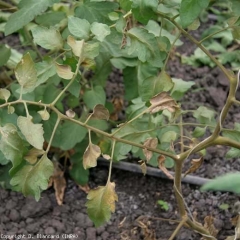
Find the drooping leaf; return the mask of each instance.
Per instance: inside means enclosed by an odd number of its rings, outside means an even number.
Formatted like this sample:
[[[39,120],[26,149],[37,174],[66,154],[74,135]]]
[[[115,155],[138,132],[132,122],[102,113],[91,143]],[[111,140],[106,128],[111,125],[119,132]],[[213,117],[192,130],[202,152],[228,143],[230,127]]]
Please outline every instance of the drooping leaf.
[[[34,17],[38,15],[47,10],[48,7],[52,5],[55,2],[51,0],[44,0],[38,1],[32,0],[28,0],[28,2],[25,1],[25,4],[21,3],[24,1],[21,1],[20,6],[22,6],[21,9],[12,14],[8,20],[6,25],[5,26],[5,35],[8,35],[19,30],[20,29],[25,26],[34,19]]]
[[[0,57],[1,55],[0,62],[0,67],[6,64],[8,61],[11,55],[11,49],[5,45],[1,44],[0,45]]]
[[[21,164],[23,157],[27,150],[26,148],[26,144],[22,138],[18,135],[17,129],[13,124],[7,123],[4,127],[0,127],[0,133],[1,137],[0,144],[0,151],[2,152],[6,159],[10,160],[12,162],[13,166],[12,170]]]
[[[34,63],[29,53],[28,53],[24,55],[21,60],[17,65],[15,72],[16,77],[19,83],[25,92],[28,92],[33,90],[35,86],[37,79],[37,72],[35,68]]]
[[[38,111],[38,114],[41,116],[42,120],[47,121],[50,117],[50,115],[46,109]]]
[[[109,221],[111,216],[111,212],[115,212],[115,201],[118,201],[118,197],[116,193],[115,192],[115,183],[113,182],[108,182],[106,186],[101,186],[95,189],[91,190],[90,191],[87,197],[88,200],[86,204],[87,208],[87,212],[90,218],[94,223],[96,228],[97,227],[101,225],[102,225],[108,221]]]
[[[95,35],[96,39],[100,41],[101,42],[103,41],[105,37],[111,33],[110,28],[108,25],[96,22],[94,22],[93,24],[92,22],[91,28],[91,32]]]
[[[155,13],[154,14],[154,10],[157,10],[158,4],[158,0],[150,0],[152,1],[146,0],[132,0],[132,11],[135,18],[136,19],[140,22],[144,24],[147,24],[150,19],[156,19],[157,17]]]
[[[110,115],[109,114],[108,108],[107,110],[103,105],[99,104],[97,104],[94,108],[93,110],[92,117],[99,119],[108,120]]]
[[[69,80],[73,78],[74,74],[72,71],[70,66],[68,65],[64,65],[56,63],[55,65],[56,67],[56,71],[59,77],[61,77],[61,78]]]
[[[101,150],[100,147],[91,143],[90,142],[87,148],[84,153],[83,158],[83,165],[84,169],[91,168],[91,167],[95,167],[97,164],[97,159],[100,155],[101,154]]]
[[[156,138],[150,138],[146,139],[143,145],[147,147],[156,148],[158,144],[158,139]],[[146,149],[143,149],[143,152],[146,158],[147,162],[149,162],[153,154],[153,152]]]
[[[166,160],[165,156],[161,155],[158,157],[158,165],[159,169],[161,169],[166,176],[170,179],[174,179],[174,178],[169,172],[166,168],[165,164],[165,160]]]
[[[47,28],[40,26],[36,26],[31,30],[33,35],[34,42],[40,46],[46,49],[53,50],[58,50],[62,48],[63,46],[63,41],[61,35],[59,31],[53,28]]]
[[[105,105],[106,97],[106,95],[104,89],[100,86],[96,86],[92,88],[94,89],[88,90],[86,91],[83,96],[83,99],[86,105],[91,109],[92,109],[98,104],[100,104]]]
[[[71,36],[68,36],[67,41],[68,44],[71,48],[75,56],[80,57],[81,57],[83,52],[83,48],[84,40],[79,41],[75,40],[75,38]]]
[[[28,161],[31,164],[35,164],[37,162],[38,158],[38,157],[42,156],[45,152],[44,150],[36,149],[37,148],[33,148],[31,149],[30,149],[24,157],[24,159]]]
[[[0,88],[0,99],[3,99],[7,102],[11,94],[9,90],[2,88]]]
[[[237,194],[239,194],[240,192],[240,183],[239,185],[240,179],[240,172],[235,172],[233,173],[229,173],[218,177],[213,180],[210,181],[201,187],[201,190],[204,191],[212,190],[219,191],[226,191],[233,192]]]
[[[24,196],[28,196],[30,195],[34,196],[37,201],[40,199],[40,194],[42,190],[46,190],[48,186],[48,182],[50,177],[53,173],[53,165],[52,163],[45,154],[44,154],[38,162],[34,165],[25,165],[17,171],[11,180],[10,183],[17,191],[21,191],[24,195]]]
[[[18,116],[17,124],[22,133],[25,137],[28,142],[37,149],[43,149],[43,144],[44,140],[43,135],[44,133],[43,129],[42,124],[35,124],[33,123],[31,118],[29,117]]]
[[[144,102],[145,101],[146,101],[150,99],[150,98],[163,91],[167,91],[171,90],[174,85],[172,80],[170,76],[164,71],[162,71],[156,78],[155,76],[145,79],[140,89],[141,89],[140,94]]]
[[[86,1],[83,3],[82,1],[81,4],[76,8],[75,12],[76,16],[86,20],[90,23],[97,22],[106,24],[110,24],[112,23],[110,19],[108,17],[108,13],[112,12],[116,9],[118,8],[118,4],[113,2],[103,1],[105,2],[96,2]]]
[[[179,108],[177,104],[173,98],[166,92],[160,92],[162,93],[155,95],[157,96],[152,97],[150,101],[151,105],[149,109],[150,109],[150,113],[155,113],[162,110],[166,109],[170,112],[174,112]]]
[[[90,30],[90,23],[85,19],[78,18],[76,17],[71,16],[69,17],[68,18],[68,28],[71,34],[78,38],[87,40],[89,38]]]

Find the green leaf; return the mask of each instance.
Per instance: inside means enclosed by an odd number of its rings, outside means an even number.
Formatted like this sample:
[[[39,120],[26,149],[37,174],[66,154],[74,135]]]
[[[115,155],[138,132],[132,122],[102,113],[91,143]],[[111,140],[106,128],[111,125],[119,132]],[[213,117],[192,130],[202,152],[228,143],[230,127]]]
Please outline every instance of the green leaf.
[[[0,149],[3,154],[4,154],[5,158],[11,161],[13,165],[12,171],[14,169],[21,164],[24,155],[27,151],[26,147],[26,143],[24,141],[19,135],[17,131],[17,129],[13,124],[7,123],[4,127],[0,127],[1,140],[0,141]]]
[[[91,190],[88,194],[87,198],[88,200],[86,204],[87,208],[87,212],[90,218],[94,223],[96,228],[103,224],[110,220],[111,214],[111,212],[115,212],[115,201],[118,201],[118,197],[116,193],[115,192],[115,183],[113,182],[108,182],[106,186],[101,186],[95,189]]]
[[[128,40],[127,46],[128,54],[131,55],[137,55],[138,59],[142,62],[146,62],[147,61],[152,65],[156,67],[160,67],[163,66],[163,61],[166,57],[166,53],[159,50],[158,43],[156,38],[153,34],[149,33],[146,29],[140,28],[134,27],[136,28],[132,28],[127,32]]]
[[[53,173],[54,168],[52,163],[45,154],[44,154],[38,162],[34,165],[25,165],[20,169],[16,173],[11,180],[10,183],[17,191],[21,191],[24,195],[24,196],[28,196],[30,195],[34,196],[37,201],[40,199],[40,194],[42,190],[46,190],[48,187],[48,182],[50,177]]]
[[[166,211],[170,210],[169,209],[169,207],[168,203],[162,200],[158,200],[157,202],[159,206],[160,204],[161,209],[165,210]]]
[[[108,25],[96,22],[94,22],[93,24],[92,22],[91,28],[91,32],[95,35],[96,39],[100,41],[101,42],[103,41],[105,37],[111,33],[110,29]]]
[[[58,24],[65,18],[66,14],[63,12],[48,12],[36,17],[35,20],[37,24],[47,27],[53,26]]]
[[[198,18],[198,17],[203,9],[207,8],[209,3],[209,0],[200,0],[202,1],[196,0],[182,0],[180,7],[180,17],[183,28],[185,28],[187,27],[194,22],[195,19]]]
[[[7,124],[8,123],[13,123],[11,124],[16,125],[17,123],[17,117],[18,117],[15,113],[11,114],[8,114],[8,111],[5,107],[4,109],[0,109],[0,124],[3,125]]]
[[[130,11],[132,5],[132,1],[130,0],[119,0],[120,7],[124,10],[126,11]]]
[[[33,35],[34,42],[43,48],[51,50],[58,50],[62,48],[63,46],[63,41],[61,35],[59,31],[53,28],[48,28],[50,29],[40,26],[36,26],[31,30]]]
[[[215,190],[216,191],[229,191],[238,194],[240,193],[240,183],[239,185],[240,179],[240,172],[236,172],[234,173],[229,173],[225,175],[218,177],[213,180],[210,181],[201,187],[201,191]]]
[[[0,57],[1,55],[0,62],[0,67],[6,64],[9,59],[11,55],[11,49],[6,46],[7,45],[0,44]]]
[[[0,88],[0,99],[4,99],[5,101],[6,102],[7,102],[11,94],[9,90],[2,88]]]
[[[27,3],[25,4],[21,3],[22,8],[11,15],[7,22],[5,26],[5,35],[8,35],[19,30],[20,29],[25,26],[34,19],[35,16],[39,15],[43,12],[47,10],[47,8],[53,4],[54,2],[50,0],[44,0],[38,1],[32,0],[28,0],[28,2],[24,1]]]
[[[15,70],[15,75],[24,92],[30,92],[33,90],[34,90],[37,79],[37,71],[36,71],[34,63],[29,53],[28,53],[24,55],[21,60],[17,65],[16,69]]]
[[[200,123],[205,124],[210,124],[214,122],[215,111],[209,109],[203,106],[201,106],[196,110],[194,111],[193,115]]]
[[[108,14],[118,8],[118,4],[117,3],[109,2],[97,2],[85,1],[85,2],[80,4],[80,6],[76,8],[75,12],[76,16],[86,20],[90,23],[97,22],[106,24],[110,24],[112,23],[110,19],[108,18]]]
[[[157,76],[151,77],[144,80],[140,89],[140,94],[143,100],[144,101],[148,101],[150,98],[163,91],[167,91],[171,90],[174,84],[170,76],[164,71],[163,71]]]
[[[125,93],[124,98],[129,101],[137,97],[138,97],[138,80],[136,72],[136,68],[130,67],[125,67],[127,68],[123,69],[123,77],[125,90],[124,93]]]
[[[87,133],[87,129],[77,124],[67,121],[60,125],[59,125],[54,136],[52,144],[53,147],[57,147],[63,150],[67,150],[71,149],[78,143],[82,141],[85,137]],[[47,121],[43,123],[44,131],[44,138],[45,138],[47,142],[49,142],[51,135],[52,132],[56,122],[57,118],[56,114],[51,114],[50,119]]]
[[[206,127],[202,128],[203,127],[196,127],[193,132],[192,136],[197,138],[200,137],[204,136],[204,135],[206,132]]]
[[[233,12],[238,16],[240,15],[240,4],[239,0],[230,0],[232,6],[231,7]]]
[[[43,135],[44,134],[42,124],[34,124],[32,121],[31,117],[27,117],[19,116],[17,122],[17,124],[22,133],[25,137],[28,142],[37,149],[43,149],[43,144],[44,140]]]
[[[68,18],[68,28],[71,34],[81,39],[85,39],[85,40],[89,38],[90,30],[90,23],[85,19],[78,18],[76,17],[71,16],[69,17]]]
[[[172,80],[174,84],[174,86],[171,92],[171,96],[176,100],[180,100],[189,89],[191,89],[191,88],[195,83],[192,81],[184,81],[181,79],[173,78]]]
[[[83,96],[83,99],[88,108],[92,109],[96,106],[94,105],[100,104],[105,105],[106,99],[106,95],[104,89],[100,86],[96,86],[92,88],[94,89],[88,90],[86,91]]]
[[[158,0],[150,0],[152,1],[146,0],[132,0],[133,4],[132,5],[132,11],[135,18],[136,19],[140,22],[144,24],[147,24],[150,19],[157,19],[157,15],[154,13],[154,9],[156,12],[158,5]]]
[[[124,69],[128,67],[133,67],[137,66],[137,61],[139,61],[135,58],[126,58],[121,57],[117,58],[111,58],[110,60],[112,65],[116,68],[120,69]]]

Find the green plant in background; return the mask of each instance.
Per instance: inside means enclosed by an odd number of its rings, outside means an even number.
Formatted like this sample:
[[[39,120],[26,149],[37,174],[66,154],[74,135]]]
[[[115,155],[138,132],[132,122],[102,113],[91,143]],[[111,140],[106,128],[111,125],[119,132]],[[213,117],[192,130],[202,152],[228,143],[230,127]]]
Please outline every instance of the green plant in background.
[[[200,159],[193,159],[191,168],[186,174],[195,171],[202,163],[206,149],[210,146],[225,145],[232,147],[227,154],[228,157],[240,157],[239,126],[236,122],[235,130],[223,128],[224,121],[231,106],[240,103],[235,97],[239,79],[234,72],[224,67],[223,55],[228,55],[226,48],[230,43],[239,41],[240,37],[240,2],[233,0],[224,1],[194,0],[122,0],[110,1],[88,0],[76,1],[44,0],[40,1],[26,0],[12,0],[10,4],[1,0],[0,29],[6,36],[18,32],[20,46],[15,49],[6,44],[0,44],[1,87],[0,92],[0,163],[2,164],[0,181],[3,186],[22,192],[25,196],[32,195],[38,200],[42,190],[47,188],[49,179],[53,173],[55,160],[63,156],[70,161],[71,166],[69,170],[71,176],[78,184],[86,184],[88,180],[88,169],[96,166],[98,157],[102,155],[110,161],[109,174],[106,184],[90,191],[87,197],[87,207],[89,216],[97,227],[110,219],[111,213],[115,211],[115,203],[118,199],[115,189],[115,183],[111,181],[112,162],[124,159],[129,152],[142,160],[141,165],[144,173],[147,164],[158,166],[168,175],[167,168],[175,167],[174,188],[181,220],[178,226],[169,239],[173,239],[185,223],[195,231],[203,235],[207,239],[215,239],[208,230],[191,219],[181,190],[182,167],[186,159],[197,153]],[[172,78],[167,72],[167,64],[175,46],[182,44],[179,38],[183,35],[196,45],[198,50],[203,52],[213,64],[219,67],[229,81],[229,95],[220,113],[203,106],[190,110],[182,110],[181,99],[194,86],[195,82]],[[107,79],[113,68],[119,69],[123,76],[125,91],[124,99],[128,102],[125,119],[120,123],[109,119],[114,110],[113,103],[107,99],[105,89]],[[194,38],[190,33],[199,27],[208,11],[218,11],[221,17],[223,6],[226,10],[227,26],[215,30],[211,28],[200,41]],[[209,52],[217,42],[210,42],[220,33],[226,31],[232,36],[226,44],[218,44],[221,48],[220,55],[215,56]],[[183,122],[184,114],[191,114],[196,122]],[[232,188],[235,192],[238,187],[237,182]],[[217,189],[218,185],[214,184],[209,187]],[[193,127],[193,131],[189,131],[189,126]],[[237,52],[233,48],[231,54]]]
[[[162,200],[158,200],[157,203],[161,208],[162,209],[166,211],[170,210],[169,209],[169,206],[167,202]]]

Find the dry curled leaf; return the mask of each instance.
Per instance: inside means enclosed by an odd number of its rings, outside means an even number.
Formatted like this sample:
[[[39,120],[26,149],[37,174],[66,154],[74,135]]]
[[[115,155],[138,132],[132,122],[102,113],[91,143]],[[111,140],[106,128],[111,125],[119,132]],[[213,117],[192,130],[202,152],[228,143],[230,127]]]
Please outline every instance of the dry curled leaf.
[[[72,109],[68,109],[66,112],[66,115],[70,118],[74,118],[75,117],[75,113]]]
[[[162,92],[158,94],[151,98],[150,102],[151,104],[150,108],[149,106],[150,113],[155,113],[163,110],[166,109],[171,112],[173,113],[174,112],[178,109],[179,109],[179,107],[174,99],[166,92]]]
[[[202,164],[204,160],[203,156],[198,159],[192,159],[191,163],[191,167],[185,172],[184,177],[188,174],[193,173],[198,169],[199,169]]]
[[[169,179],[174,179],[172,175],[170,174],[166,168],[164,163],[165,161],[165,156],[161,155],[158,157],[158,165],[159,169],[161,169]]]
[[[150,138],[146,139],[146,140],[143,145],[146,147],[152,148],[156,148],[158,143],[158,139],[156,138]],[[147,162],[149,162],[153,154],[152,151],[146,150],[148,149],[143,149],[143,152],[146,158]]]
[[[118,119],[118,112],[119,114],[122,110],[124,105],[123,100],[123,99],[119,97],[115,97],[112,101],[114,108],[114,110],[111,114],[110,119],[114,121],[117,121]]]
[[[50,181],[51,181],[49,185],[53,185],[53,187],[55,191],[55,195],[58,205],[62,205],[65,191],[66,185],[66,181],[64,176],[64,172],[59,167],[57,162],[54,162],[54,172],[52,176]]]
[[[140,165],[143,175],[145,176],[147,172],[147,166],[145,162],[146,161],[139,161],[141,162]]]
[[[83,165],[84,169],[91,168],[91,167],[95,167],[97,164],[97,159],[100,155],[101,154],[101,150],[100,147],[91,143],[90,142],[87,148],[84,153],[83,158]]]
[[[87,184],[85,185],[77,185],[79,186],[79,190],[80,189],[86,193],[89,193],[90,189],[89,185]]]
[[[46,151],[39,149],[34,148],[30,149],[28,153],[24,156],[24,159],[30,163],[31,164],[35,164],[37,161],[38,157],[42,156],[45,152]]]
[[[74,74],[71,70],[71,67],[68,65],[64,65],[56,63],[55,62],[56,69],[58,76],[64,79],[69,80],[73,78]]]
[[[108,120],[110,115],[109,114],[108,108],[107,110],[103,105],[99,104],[98,104],[94,107],[93,112],[91,115],[91,117],[98,118],[96,119]]]
[[[38,114],[41,116],[42,120],[47,121],[50,117],[50,115],[46,109],[38,111]]]
[[[206,216],[204,219],[204,228],[208,230],[211,236],[212,236],[216,237],[219,231],[219,230],[216,229],[214,225],[214,218],[211,216]],[[206,240],[210,238],[204,237],[203,238],[203,239],[207,239]]]

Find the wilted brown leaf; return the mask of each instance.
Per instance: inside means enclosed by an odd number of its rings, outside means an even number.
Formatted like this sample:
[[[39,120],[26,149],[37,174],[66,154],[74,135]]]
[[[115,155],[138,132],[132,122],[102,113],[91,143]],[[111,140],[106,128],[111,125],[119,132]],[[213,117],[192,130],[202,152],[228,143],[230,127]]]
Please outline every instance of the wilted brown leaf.
[[[30,163],[31,164],[35,164],[37,161],[38,157],[39,157],[45,153],[45,151],[43,150],[38,149],[34,148],[30,149],[28,153],[24,156],[24,159]]]
[[[95,167],[97,164],[97,158],[100,156],[101,152],[100,147],[91,143],[90,142],[87,148],[84,153],[83,158],[83,165],[84,169],[91,168],[91,167]]]
[[[116,98],[113,98],[112,102],[114,107],[114,111],[111,114],[110,119],[114,121],[118,120],[118,113],[122,111],[124,105],[123,100],[123,99],[119,97],[114,97]]]
[[[233,226],[237,226],[238,221],[239,217],[239,215],[236,215],[235,217],[231,219],[231,222]]]
[[[211,236],[212,236],[216,237],[219,231],[219,230],[216,229],[214,225],[214,218],[211,216],[206,216],[204,219],[204,228],[208,230]],[[205,237],[205,238],[202,239],[206,239],[206,240],[210,238]]]
[[[203,156],[198,159],[192,159],[191,163],[191,167],[185,172],[184,177],[188,174],[193,173],[198,169],[199,169],[202,164],[204,160]]]
[[[89,185],[87,184],[85,185],[77,185],[79,186],[79,190],[80,189],[86,193],[89,193],[90,189]]]
[[[64,65],[56,63],[56,65],[55,63],[57,73],[59,77],[65,79],[69,80],[72,79],[72,78],[74,74],[71,70],[71,67],[68,65]]]
[[[158,143],[158,139],[156,138],[150,138],[146,139],[146,140],[143,145],[150,148],[156,148]],[[146,158],[147,162],[149,162],[153,154],[152,151],[146,150],[148,149],[143,149],[143,152]]]
[[[141,165],[140,165],[143,175],[145,176],[147,172],[147,166],[145,162],[146,161],[142,161]]]
[[[98,119],[109,120],[109,113],[108,109],[107,109],[102,105],[100,104],[98,104],[94,107],[93,112],[91,115],[91,117],[97,118]]]
[[[52,184],[55,191],[55,195],[58,205],[62,205],[64,196],[64,194],[66,186],[66,181],[64,176],[64,172],[59,167],[57,162],[54,162],[54,173],[51,178],[51,182],[50,187]]]
[[[158,157],[158,165],[159,169],[161,169],[169,179],[174,179],[174,177],[170,174],[166,168],[164,163],[165,161],[165,156],[161,155]]]
[[[171,112],[173,113],[174,112],[178,109],[179,109],[179,107],[174,99],[166,92],[162,92],[158,94],[151,98],[150,102],[151,104],[150,108],[149,106],[150,113],[155,113],[162,110],[166,109]]]

